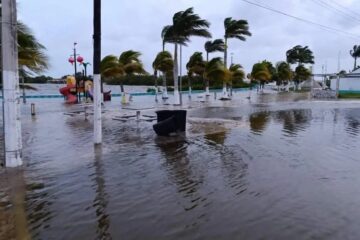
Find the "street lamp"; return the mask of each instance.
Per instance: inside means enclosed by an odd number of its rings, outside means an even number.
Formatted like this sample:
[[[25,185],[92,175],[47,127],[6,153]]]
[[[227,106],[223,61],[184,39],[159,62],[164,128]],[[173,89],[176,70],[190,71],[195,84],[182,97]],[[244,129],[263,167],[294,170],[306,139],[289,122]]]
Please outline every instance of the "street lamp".
[[[74,76],[76,84],[76,93],[78,102],[80,102],[80,94],[78,93],[79,83],[76,77],[77,75],[77,63],[75,62],[79,62],[81,65],[84,59],[82,57],[76,53],[76,47],[77,43],[75,41],[74,43],[73,53],[68,60],[73,66],[74,64]]]

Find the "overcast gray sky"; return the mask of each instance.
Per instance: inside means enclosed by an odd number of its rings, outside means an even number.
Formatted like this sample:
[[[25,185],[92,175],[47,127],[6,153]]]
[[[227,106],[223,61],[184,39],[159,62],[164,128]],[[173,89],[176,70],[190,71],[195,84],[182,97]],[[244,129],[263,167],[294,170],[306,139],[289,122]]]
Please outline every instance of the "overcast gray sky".
[[[131,49],[140,51],[147,71],[152,72],[151,64],[155,56],[161,49],[161,41],[160,34],[163,26],[171,23],[172,17],[175,12],[191,7],[203,18],[207,19],[211,24],[210,30],[214,38],[220,38],[224,36],[223,22],[224,18],[229,17],[248,20],[252,36],[245,42],[230,39],[229,46],[229,58],[232,52],[234,62],[242,64],[248,73],[253,64],[265,59],[275,63],[285,59],[285,52],[290,48],[296,45],[308,45],[315,55],[315,72],[321,72],[322,66],[327,63],[328,72],[337,71],[339,51],[341,62],[341,69],[350,70],[353,66],[353,60],[349,54],[349,50],[356,44],[360,46],[360,1],[353,0],[248,0],[270,6],[286,13],[351,33],[359,37],[354,39],[344,34],[334,33],[249,4],[239,0],[223,0],[219,1],[207,0],[102,0],[102,56],[110,54],[120,55],[122,51]],[[73,68],[67,61],[72,51],[74,40],[78,43],[78,51],[87,61],[92,62],[92,20],[93,9],[92,0],[18,0],[18,17],[29,26],[43,45],[47,48],[51,66],[47,74],[56,77],[73,73]],[[190,55],[195,51],[204,51],[203,47],[206,39],[193,37],[188,47],[183,49],[183,62],[186,63]],[[337,3],[359,13],[351,17],[340,12],[321,5],[321,1],[331,4],[340,9]],[[174,45],[167,45],[167,49],[172,52]],[[346,8],[341,10],[346,13]]]

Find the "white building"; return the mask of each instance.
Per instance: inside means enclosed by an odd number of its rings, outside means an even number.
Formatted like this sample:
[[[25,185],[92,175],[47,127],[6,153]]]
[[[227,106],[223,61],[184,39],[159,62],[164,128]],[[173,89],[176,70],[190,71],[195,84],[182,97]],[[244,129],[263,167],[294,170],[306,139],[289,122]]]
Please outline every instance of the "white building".
[[[340,77],[339,84],[339,91],[348,92],[360,92],[360,69],[358,69],[354,71],[346,76],[342,77]],[[336,84],[337,80],[338,79],[334,78],[332,80],[331,78],[331,83],[330,87],[332,90],[336,90]],[[353,75],[355,76],[350,76]]]

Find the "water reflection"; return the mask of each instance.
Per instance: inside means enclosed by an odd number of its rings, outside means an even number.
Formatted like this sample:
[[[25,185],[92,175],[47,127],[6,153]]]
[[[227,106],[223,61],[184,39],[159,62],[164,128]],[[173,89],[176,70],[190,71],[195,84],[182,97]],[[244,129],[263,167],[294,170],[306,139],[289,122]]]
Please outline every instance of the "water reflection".
[[[207,141],[206,142],[207,144],[211,144],[211,147],[207,147],[208,154],[215,160],[220,160],[219,165],[221,166],[221,170],[225,170],[225,174],[221,173],[218,175],[224,176],[225,180],[227,184],[233,191],[235,195],[239,195],[244,192],[245,192],[247,188],[245,179],[247,171],[248,166],[244,160],[248,157],[247,153],[243,150],[239,144],[231,145],[230,143],[226,144],[225,142],[229,133],[224,127],[223,131],[219,132],[206,134],[204,137]],[[210,161],[210,158],[206,159]]]
[[[51,210],[52,201],[51,203],[50,198],[47,188],[50,186],[46,186],[43,182],[37,181],[39,182],[34,182],[26,186],[27,192],[26,199],[29,225],[34,237],[39,237],[41,232],[45,229],[49,228],[51,223],[50,219],[51,220],[54,216]]]
[[[95,173],[92,179],[94,183],[92,186],[95,191],[95,198],[93,201],[93,206],[96,212],[97,224],[96,234],[98,239],[112,239],[111,235],[109,231],[110,223],[109,215],[107,213],[107,208],[109,196],[108,195],[105,188],[106,185],[104,177],[103,161],[102,156],[102,151],[101,146],[96,146],[94,150],[95,157],[94,166]]]
[[[223,127],[219,126],[219,131],[215,132],[216,133],[211,132],[207,133],[205,132],[204,138],[206,139],[209,144],[213,145],[214,143],[220,145],[224,145],[226,139],[227,133],[227,129],[226,129]]]
[[[254,113],[250,115],[249,119],[250,123],[250,127],[253,132],[256,133],[260,133],[264,131],[270,119],[270,113],[268,112],[257,112],[259,113]]]
[[[346,125],[346,132],[350,134],[348,135],[354,136],[358,136],[360,131],[360,115],[356,109],[350,109],[345,112]]]
[[[193,152],[197,149],[192,149],[190,145],[194,144],[191,139],[185,139],[185,137],[181,137],[171,141],[156,140],[157,145],[163,154],[165,159],[164,167],[169,178],[177,187],[177,191],[184,201],[180,201],[181,205],[185,212],[188,212],[188,220],[184,226],[184,229],[188,229],[197,226],[202,222],[207,220],[208,213],[206,208],[210,203],[207,197],[209,193],[204,192],[203,186],[205,179],[206,166],[203,165],[205,159],[201,157],[199,159],[199,152]]]
[[[165,158],[165,168],[171,181],[177,185],[178,191],[184,198],[188,200],[184,208],[187,211],[195,208],[199,205],[195,200],[199,198],[198,195],[198,190],[203,181],[203,177],[195,175],[197,172],[192,167],[191,160],[188,154],[188,143],[184,137],[179,137],[179,139],[167,141],[161,140],[157,140],[157,146],[159,147]]]
[[[275,120],[281,123],[283,123],[283,130],[286,136],[296,136],[299,131],[304,131],[305,128],[309,125],[312,118],[312,111],[309,109],[299,109],[295,110],[289,110],[279,111],[275,112],[274,116]]]

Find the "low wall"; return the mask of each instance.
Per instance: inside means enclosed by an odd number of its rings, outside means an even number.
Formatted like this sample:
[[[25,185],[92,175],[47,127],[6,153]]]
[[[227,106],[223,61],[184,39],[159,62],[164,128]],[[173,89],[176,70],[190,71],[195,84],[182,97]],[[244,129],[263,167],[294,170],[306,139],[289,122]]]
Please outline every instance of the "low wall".
[[[336,93],[336,91],[332,90],[326,90],[318,89],[314,89],[312,92],[312,97],[318,99],[333,99],[337,98]]]

